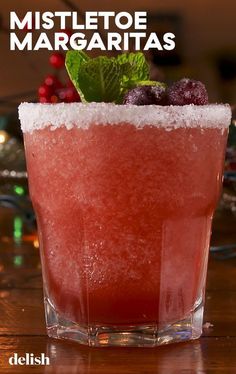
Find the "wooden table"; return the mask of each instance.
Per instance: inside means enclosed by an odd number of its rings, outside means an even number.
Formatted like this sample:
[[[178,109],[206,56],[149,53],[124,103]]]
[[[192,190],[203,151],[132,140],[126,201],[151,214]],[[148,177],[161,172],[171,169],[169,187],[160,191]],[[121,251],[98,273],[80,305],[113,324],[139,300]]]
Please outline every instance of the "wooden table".
[[[0,254],[0,373],[46,373],[113,374],[137,374],[162,373],[166,374],[177,373],[236,373],[236,259],[226,260],[216,260],[211,256],[209,266],[206,301],[206,307],[204,321],[215,325],[204,330],[203,336],[198,340],[192,342],[176,344],[154,348],[90,348],[71,342],[50,339],[46,335],[44,317],[41,273],[38,249],[31,244],[18,244],[3,236],[1,231]],[[224,212],[219,214],[214,223],[212,244],[236,242],[236,232],[235,228],[236,220],[231,213]],[[19,366],[11,367],[8,362],[9,358],[15,351],[20,356],[24,356],[26,352],[38,355],[43,352],[50,357],[50,366]],[[0,225],[10,228],[12,218],[4,209],[4,215],[1,209],[0,214]]]

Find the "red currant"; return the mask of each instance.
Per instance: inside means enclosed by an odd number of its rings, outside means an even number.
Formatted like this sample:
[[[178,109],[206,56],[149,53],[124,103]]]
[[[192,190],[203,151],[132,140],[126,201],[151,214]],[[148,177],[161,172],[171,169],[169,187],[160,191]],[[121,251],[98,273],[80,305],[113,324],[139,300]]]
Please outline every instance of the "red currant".
[[[51,103],[50,98],[44,97],[39,97],[39,102],[42,103],[50,103],[50,101]]]
[[[66,93],[66,102],[72,102],[73,100],[74,93],[72,88],[67,88]]]
[[[48,75],[45,79],[44,81],[45,85],[52,87],[55,89],[58,89],[63,87],[63,86],[59,79],[54,75]]]
[[[57,103],[59,100],[58,96],[54,94],[54,95],[51,96],[50,101],[52,103]]]
[[[64,67],[65,61],[65,57],[62,53],[58,52],[54,52],[50,57],[49,61],[52,66],[57,69],[60,69]]]
[[[66,90],[67,89],[63,88],[59,90],[58,89],[57,93],[59,97],[60,101],[64,102],[66,98]]]
[[[38,90],[39,97],[50,97],[52,94],[52,87],[49,86],[45,84],[44,84],[40,86]]]
[[[43,84],[40,86],[38,90],[39,100],[40,103],[52,103],[65,102],[69,103],[74,102],[78,102],[80,101],[80,97],[71,81],[68,81],[65,86],[62,83],[57,77],[56,75],[48,75],[45,79]]]

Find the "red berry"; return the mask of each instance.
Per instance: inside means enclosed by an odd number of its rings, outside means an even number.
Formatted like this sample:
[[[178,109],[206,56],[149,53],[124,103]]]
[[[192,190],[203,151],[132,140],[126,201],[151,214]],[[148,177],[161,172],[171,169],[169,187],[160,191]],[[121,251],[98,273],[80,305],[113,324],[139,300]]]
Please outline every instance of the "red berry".
[[[73,102],[74,100],[73,101],[74,97],[74,92],[73,88],[67,88],[66,93],[66,101],[69,102]]]
[[[175,82],[167,91],[168,100],[168,104],[173,105],[177,105],[181,106],[191,104],[200,105],[204,105],[208,103],[208,94],[204,84],[202,82],[190,79],[184,78],[179,81]]]
[[[38,90],[39,97],[49,97],[51,96],[53,92],[52,91],[52,87],[49,86],[45,84],[44,84],[40,86]]]
[[[80,97],[75,88],[73,87],[69,88],[67,88],[66,95],[66,102],[70,103],[71,102],[78,102],[80,101]]]
[[[44,97],[39,97],[39,102],[42,103],[50,103],[50,101],[51,103],[50,98]]]
[[[54,68],[59,69],[63,68],[65,63],[65,57],[62,53],[58,52],[55,52],[50,56],[49,61],[50,63]]]
[[[55,76],[53,75],[49,75],[45,77],[44,83],[48,86],[53,86],[58,80],[59,79]]]
[[[57,95],[52,95],[50,99],[50,102],[52,103],[56,103],[60,100],[59,99]]]
[[[38,91],[39,101],[42,103],[48,102],[49,103],[54,102],[58,102],[59,100],[59,98],[57,92],[59,90],[63,87],[62,83],[59,80],[55,75],[48,75],[45,79],[43,84],[39,87]]]
[[[62,89],[57,90],[57,94],[60,100],[60,101],[64,102],[66,97],[66,90],[67,90],[66,88],[62,88]]]
[[[80,98],[77,92],[74,87],[69,87],[71,88],[65,88],[58,90],[57,91],[57,95],[58,95],[61,102],[65,102],[69,103],[72,102],[76,102],[80,101]]]
[[[45,79],[44,81],[45,85],[52,87],[55,89],[58,89],[63,87],[63,86],[59,79],[54,75],[48,75]]]
[[[41,103],[49,103],[68,102],[66,103],[74,102],[78,102],[80,101],[80,97],[76,90],[74,86],[71,82],[67,82],[67,84],[63,85],[55,75],[48,75],[45,79],[43,84],[40,86],[38,90],[39,100]]]

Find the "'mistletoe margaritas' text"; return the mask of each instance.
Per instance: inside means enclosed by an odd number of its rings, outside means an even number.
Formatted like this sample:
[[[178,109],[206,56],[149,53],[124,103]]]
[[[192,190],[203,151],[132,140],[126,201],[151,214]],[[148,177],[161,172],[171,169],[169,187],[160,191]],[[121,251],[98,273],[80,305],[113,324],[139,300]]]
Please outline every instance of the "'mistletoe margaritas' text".
[[[27,12],[22,20],[13,10],[10,14],[10,30],[29,30],[23,36],[17,35],[15,31],[10,33],[10,50],[38,50],[42,49],[53,50],[66,50],[70,49],[79,50],[91,50],[95,49],[103,51],[120,50],[128,51],[131,47],[137,51],[143,50],[146,51],[151,49],[164,50],[173,50],[175,47],[175,35],[170,32],[166,32],[160,37],[154,32],[147,33],[147,12],[143,11],[131,13],[125,12],[111,12],[99,11],[101,12],[91,11],[85,12],[85,20],[81,24],[78,19],[79,16],[77,12],[63,12],[59,11],[55,12]],[[56,27],[63,31],[53,33],[53,39],[52,41],[45,31],[36,36],[32,33],[32,29],[37,30],[51,30]],[[85,32],[88,30],[96,30],[88,40]],[[67,27],[71,27],[74,33],[70,36],[64,31]],[[103,38],[99,30],[105,30]],[[113,32],[116,29],[122,32]],[[84,32],[78,31],[79,30],[84,30]]]

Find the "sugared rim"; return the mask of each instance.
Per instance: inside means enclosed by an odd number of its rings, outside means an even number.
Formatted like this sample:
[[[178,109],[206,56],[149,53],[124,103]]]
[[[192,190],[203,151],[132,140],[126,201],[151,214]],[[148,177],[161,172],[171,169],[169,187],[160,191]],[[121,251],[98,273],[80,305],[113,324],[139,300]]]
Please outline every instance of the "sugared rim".
[[[125,105],[116,105],[112,103],[67,103],[51,104],[29,103],[22,103],[19,107],[19,117],[21,124],[22,132],[30,132],[50,126],[51,130],[64,126],[68,129],[75,127],[86,129],[93,125],[114,125],[128,123],[133,125],[138,128],[142,128],[147,125],[170,129],[182,127],[225,128],[229,126],[231,119],[231,107],[227,104],[212,104],[201,106],[192,105],[178,106],[167,106],[149,105],[145,106]]]

